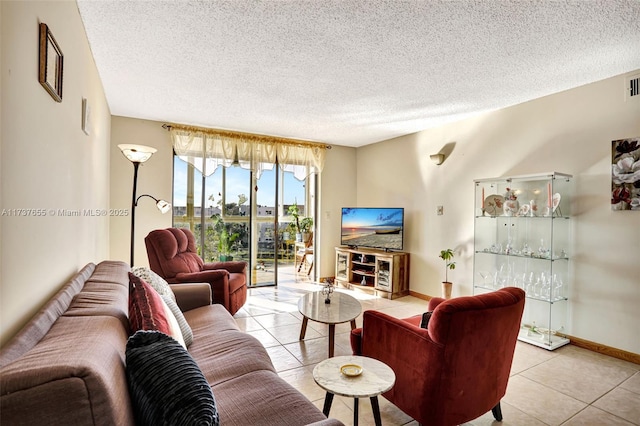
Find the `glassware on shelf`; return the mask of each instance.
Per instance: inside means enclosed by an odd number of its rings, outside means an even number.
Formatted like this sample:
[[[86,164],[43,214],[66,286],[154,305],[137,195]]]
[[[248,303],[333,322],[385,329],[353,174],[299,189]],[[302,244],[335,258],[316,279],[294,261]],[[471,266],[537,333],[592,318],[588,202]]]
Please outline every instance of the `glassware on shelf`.
[[[545,246],[544,239],[541,239],[540,245],[538,249],[538,253],[541,258],[545,258],[549,257],[550,251],[550,249],[549,248]]]
[[[500,269],[496,272],[496,276],[494,288],[498,289],[506,287],[510,285],[511,273],[511,265],[507,265],[505,268],[505,264],[501,264]]]
[[[482,279],[482,283],[483,287],[487,287],[488,286],[493,287],[494,283],[493,279],[494,273],[486,271],[479,271],[479,275],[480,275]],[[492,279],[491,280],[491,281],[488,280]]]
[[[547,278],[545,273],[543,271],[540,275],[540,280],[541,284],[540,289],[540,295],[541,299],[549,301],[551,300],[551,284],[550,279]]]
[[[565,295],[564,294],[564,284],[562,279],[558,274],[554,274],[553,276],[552,285],[552,296],[553,300],[560,300],[564,299]]]
[[[508,255],[511,254],[515,254],[513,248],[512,239],[510,238],[508,238],[506,243],[504,247],[504,253]]]
[[[532,293],[533,290],[532,285],[533,287],[534,273],[532,272],[531,271],[528,275],[525,271],[525,273],[523,273],[523,277],[522,281],[523,281],[524,288],[523,288],[527,294]]]

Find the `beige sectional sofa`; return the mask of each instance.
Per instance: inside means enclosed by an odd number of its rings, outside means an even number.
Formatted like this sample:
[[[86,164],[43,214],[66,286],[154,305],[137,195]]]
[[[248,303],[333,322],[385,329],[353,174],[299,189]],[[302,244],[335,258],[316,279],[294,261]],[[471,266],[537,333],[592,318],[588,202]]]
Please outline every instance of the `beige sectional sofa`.
[[[135,425],[133,409],[129,395],[125,367],[125,348],[129,335],[128,304],[129,287],[128,278],[129,266],[123,262],[105,261],[97,265],[88,264],[53,297],[42,309],[0,352],[0,425]],[[326,418],[316,406],[278,376],[264,347],[253,337],[239,330],[232,316],[220,305],[210,305],[211,294],[209,284],[181,284],[172,286],[178,303],[193,332],[193,343],[187,348],[213,390],[221,425],[342,425],[339,421]]]

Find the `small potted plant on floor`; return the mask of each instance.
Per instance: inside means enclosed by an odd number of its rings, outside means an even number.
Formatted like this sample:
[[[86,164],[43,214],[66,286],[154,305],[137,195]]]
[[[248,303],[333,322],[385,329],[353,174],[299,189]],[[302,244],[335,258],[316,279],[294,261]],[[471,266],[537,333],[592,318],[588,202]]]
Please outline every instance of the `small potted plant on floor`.
[[[441,250],[439,257],[445,262],[445,280],[442,284],[442,297],[446,299],[452,298],[451,297],[452,283],[448,279],[448,270],[454,270],[456,264],[452,260],[454,256],[454,253],[452,249]]]

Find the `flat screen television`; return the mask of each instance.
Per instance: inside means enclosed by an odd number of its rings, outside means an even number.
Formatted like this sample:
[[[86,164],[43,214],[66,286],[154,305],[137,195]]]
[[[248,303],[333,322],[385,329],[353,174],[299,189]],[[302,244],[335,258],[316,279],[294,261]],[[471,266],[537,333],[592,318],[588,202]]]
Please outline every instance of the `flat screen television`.
[[[342,208],[341,221],[341,245],[364,248],[363,247],[393,250],[403,250],[404,208]]]

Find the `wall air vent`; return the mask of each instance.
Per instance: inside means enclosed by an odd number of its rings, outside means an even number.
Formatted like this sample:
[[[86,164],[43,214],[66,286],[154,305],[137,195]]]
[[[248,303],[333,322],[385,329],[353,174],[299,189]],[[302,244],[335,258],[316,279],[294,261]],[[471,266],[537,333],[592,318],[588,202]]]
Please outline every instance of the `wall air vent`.
[[[640,75],[634,75],[627,79],[626,88],[625,87],[626,94],[625,98],[629,99],[635,97],[640,98]]]

